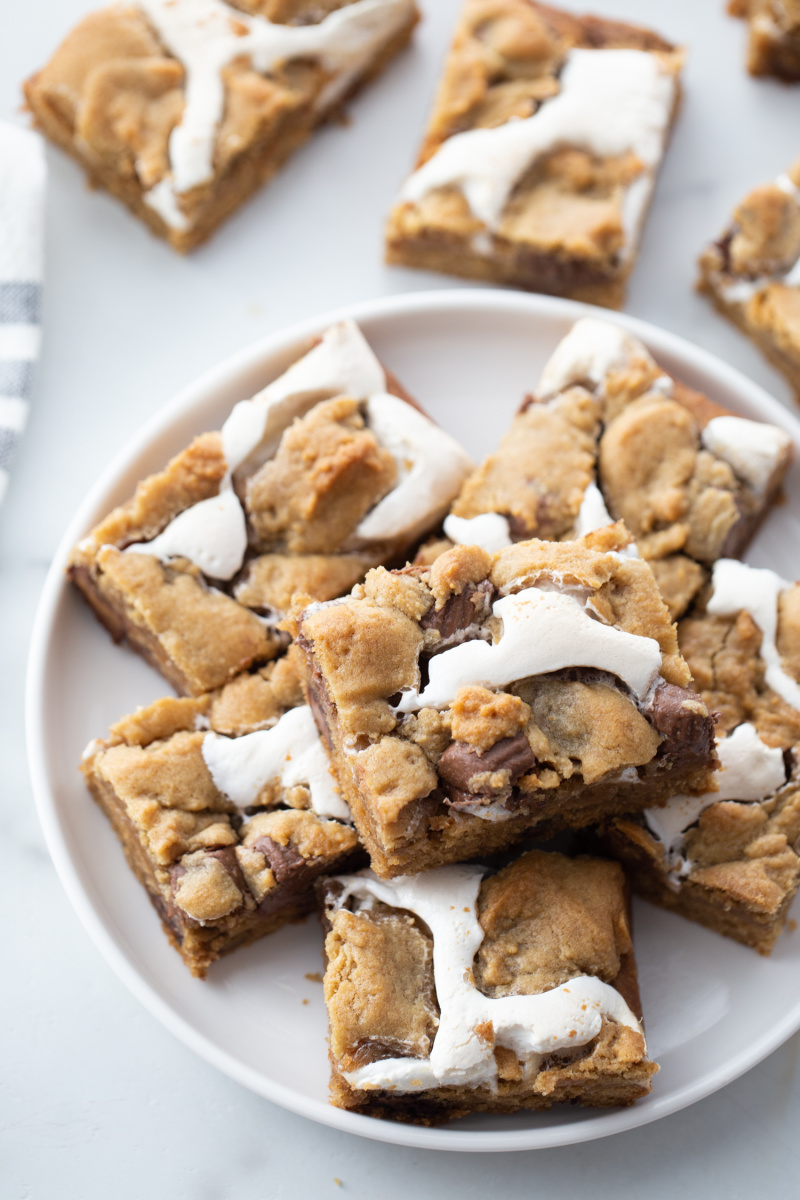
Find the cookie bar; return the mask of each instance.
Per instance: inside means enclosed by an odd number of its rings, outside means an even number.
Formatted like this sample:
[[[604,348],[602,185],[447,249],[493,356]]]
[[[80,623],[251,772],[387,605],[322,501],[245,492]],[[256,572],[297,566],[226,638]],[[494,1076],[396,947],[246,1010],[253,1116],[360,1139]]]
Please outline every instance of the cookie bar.
[[[771,570],[755,569],[730,559],[715,565],[710,596],[679,625],[680,645],[705,703],[719,712],[718,754],[721,765],[715,774],[716,789],[700,795],[674,797],[663,807],[611,822],[604,834],[605,847],[622,860],[636,891],[654,902],[767,954],[772,950],[800,881],[800,585],[787,583]]]
[[[649,1092],[656,1065],[647,1057],[624,877],[616,864],[601,859],[532,851],[494,875],[479,866],[450,866],[387,882],[368,871],[327,880],[321,889],[325,902],[326,943],[325,995],[330,1022],[331,1098],[335,1105],[377,1117],[431,1124],[470,1113],[546,1109],[559,1101],[601,1106],[628,1105]]]
[[[296,617],[297,640],[307,656],[306,692],[374,871],[383,878],[415,872],[504,849],[530,832],[541,838],[566,827],[579,828],[609,815],[638,810],[655,795],[659,804],[677,791],[704,791],[714,762],[712,717],[698,695],[689,689],[690,673],[678,650],[676,633],[647,563],[622,555],[628,539],[622,526],[614,526],[572,543],[522,542],[491,557],[477,546],[458,546],[440,556],[431,567],[413,566],[400,571],[373,570],[348,598],[310,607]]]
[[[534,396],[527,397],[500,445],[467,480],[443,526],[446,534],[456,543],[479,543],[492,552],[526,538],[570,539],[621,518],[636,540],[639,555],[649,561],[674,620],[683,613],[705,580],[708,568],[722,555],[739,555],[779,492],[791,455],[791,437],[778,427],[738,417],[664,372],[639,340],[615,324],[590,318],[579,320],[557,348],[544,369]]]
[[[407,550],[442,518],[473,464],[464,451],[413,404],[393,377],[383,369],[354,322],[346,321],[329,329],[311,349],[257,395],[236,405],[220,431],[201,435],[162,472],[141,482],[132,500],[111,512],[74,550],[68,567],[71,577],[116,640],[124,637],[182,693],[198,695],[225,684],[238,673],[273,658],[285,648],[288,638],[276,627],[297,591],[322,601],[346,592],[375,564],[405,560]]]
[[[710,297],[718,311],[735,323],[759,348],[773,365],[785,375],[800,396],[800,164],[799,160],[784,174],[780,174],[773,182],[754,189],[734,211],[731,223],[720,239],[706,247],[699,261],[700,271],[699,289]]]
[[[786,81],[800,81],[800,3],[796,0],[729,0],[728,11],[734,16],[744,18],[748,25],[747,68],[750,74],[757,76],[775,76]]]
[[[577,16],[528,0],[466,0],[415,172],[409,177],[389,218],[386,239],[388,262],[523,287],[613,307],[621,306],[668,134],[677,108],[682,51],[649,30],[590,16]]]
[[[310,133],[404,47],[419,16],[414,0],[328,0],[323,4],[298,0],[140,0],[107,8],[86,17],[65,40],[45,68],[25,83],[25,97],[39,129],[83,164],[93,182],[108,189],[177,250],[186,252],[208,238],[220,223],[277,170]]]
[[[359,865],[364,859],[345,804],[332,777],[309,710],[305,705],[290,656],[241,677],[217,691],[198,698],[163,699],[116,723],[108,738],[89,743],[81,766],[93,797],[107,815],[124,848],[129,865],[147,891],[167,935],[193,974],[202,978],[214,960],[299,918],[314,907],[314,882],[321,874]]]

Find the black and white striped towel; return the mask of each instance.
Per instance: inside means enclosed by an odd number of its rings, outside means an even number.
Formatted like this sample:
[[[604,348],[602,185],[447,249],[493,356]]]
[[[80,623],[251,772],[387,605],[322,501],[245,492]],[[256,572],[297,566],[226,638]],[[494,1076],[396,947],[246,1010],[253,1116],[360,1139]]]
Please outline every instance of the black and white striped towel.
[[[46,169],[42,139],[37,134],[0,121],[0,503],[7,489],[10,467],[26,421],[33,368],[39,353],[41,333],[41,295],[43,271],[43,228]]]

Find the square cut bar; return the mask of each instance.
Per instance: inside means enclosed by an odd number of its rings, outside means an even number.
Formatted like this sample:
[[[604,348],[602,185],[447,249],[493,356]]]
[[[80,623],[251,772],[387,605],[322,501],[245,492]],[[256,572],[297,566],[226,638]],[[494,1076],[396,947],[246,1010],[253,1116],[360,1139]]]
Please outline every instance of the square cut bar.
[[[327,880],[320,888],[325,903],[326,955],[325,994],[330,1023],[331,1099],[335,1105],[377,1117],[431,1124],[471,1113],[545,1109],[560,1101],[600,1106],[628,1105],[649,1092],[656,1065],[647,1057],[624,877],[617,863],[532,850],[495,875],[478,866],[451,866],[385,883],[368,872]]]
[[[414,174],[409,177],[389,218],[386,236],[388,262],[517,286],[620,308],[664,149],[677,108],[682,51],[649,30],[590,16],[577,16],[527,0],[466,0]]]
[[[25,98],[39,128],[83,165],[93,181],[119,198],[156,233],[180,251],[188,251],[209,237],[220,223],[277,170],[298,146],[405,45],[419,16],[414,0],[325,0],[322,4],[301,0],[234,0],[142,0],[138,3],[118,4],[89,15],[69,34],[48,64],[25,84]]]
[[[721,556],[739,556],[779,493],[791,456],[790,435],[776,426],[741,418],[665,373],[639,340],[614,323],[588,318],[578,321],[547,362],[534,395],[527,397],[499,446],[466,481],[443,527],[453,542],[477,543],[492,551],[530,537],[560,540],[574,538],[621,518],[635,539],[639,554],[650,563],[673,618],[681,616],[707,578],[709,568]],[[429,562],[448,542],[428,544],[420,559]]]
[[[440,556],[431,567],[416,566],[393,572],[377,569],[345,599],[311,607],[297,617],[297,638],[307,657],[306,692],[374,871],[383,878],[415,872],[501,850],[530,833],[538,838],[637,809],[655,795],[659,804],[676,792],[704,790],[713,765],[713,721],[700,697],[689,689],[690,673],[679,653],[675,631],[648,564],[621,554],[629,539],[620,525],[571,543],[523,542],[490,556],[477,546],[458,546]]]
[[[81,766],[92,795],[111,821],[132,870],[146,889],[168,937],[194,975],[203,977],[212,961],[301,917],[314,907],[314,881],[323,873],[360,865],[365,860],[347,810],[336,789],[310,713],[305,705],[290,655],[202,697],[161,700],[117,722],[106,739],[89,743]]]
[[[724,559],[715,566],[712,590],[679,625],[679,642],[705,703],[719,713],[717,791],[693,797],[674,797],[663,807],[610,822],[602,837],[606,848],[623,862],[634,889],[653,902],[767,954],[775,944],[800,880],[800,585],[787,583],[772,572]]]
[[[753,341],[772,364],[783,373],[800,397],[800,165],[799,161],[772,182],[754,189],[735,209],[729,226],[718,240],[708,245],[699,259],[700,273],[698,288],[710,297],[718,310],[735,324]]]
[[[791,82],[800,81],[800,3],[796,0],[729,0],[728,11],[734,16],[744,18],[748,25],[747,68],[750,74],[757,76],[773,76]]]
[[[306,354],[253,398],[236,404],[221,431],[201,435],[160,473],[143,480],[132,499],[111,513],[75,547],[69,563],[70,576],[117,641],[124,637],[182,693],[197,695],[223,685],[235,675],[279,655],[289,639],[276,628],[296,592],[324,601],[349,590],[374,564],[401,562],[423,534],[438,525],[473,465],[458,443],[427,418],[377,360],[357,326],[348,320],[329,329]]]

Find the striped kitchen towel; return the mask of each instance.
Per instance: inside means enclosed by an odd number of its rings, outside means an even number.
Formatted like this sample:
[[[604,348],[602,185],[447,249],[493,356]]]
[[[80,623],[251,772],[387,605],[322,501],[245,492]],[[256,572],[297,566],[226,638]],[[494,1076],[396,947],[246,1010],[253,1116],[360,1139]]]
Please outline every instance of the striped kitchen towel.
[[[41,297],[43,270],[44,201],[46,170],[43,143],[39,135],[14,125],[0,121],[0,502],[7,488],[10,468],[26,420],[33,368],[39,353],[41,333]]]

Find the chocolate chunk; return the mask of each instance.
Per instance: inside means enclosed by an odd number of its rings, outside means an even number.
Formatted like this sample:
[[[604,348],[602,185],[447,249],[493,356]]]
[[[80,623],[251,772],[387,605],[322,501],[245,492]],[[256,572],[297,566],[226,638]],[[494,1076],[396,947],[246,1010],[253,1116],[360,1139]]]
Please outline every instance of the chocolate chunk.
[[[306,860],[290,845],[284,846],[267,836],[261,836],[253,842],[251,848],[262,854],[273,873],[277,882],[281,884],[294,876],[306,866]]]
[[[440,633],[442,646],[456,638],[458,634],[463,633],[488,615],[495,589],[488,581],[482,581],[478,586],[467,584],[461,593],[452,595],[438,611],[432,606],[421,619],[420,626],[423,630],[434,629]]]
[[[509,771],[509,783],[513,784],[536,765],[536,760],[526,736],[521,733],[514,737],[502,739],[482,754],[478,753],[463,742],[453,742],[443,754],[438,767],[439,775],[454,788],[472,795],[490,794],[495,790],[487,783],[471,788],[470,783],[475,775],[500,771]]]
[[[262,854],[274,875],[277,886],[266,893],[259,905],[259,911],[265,915],[275,910],[282,909],[294,903],[311,902],[313,880],[320,871],[311,868],[311,864],[300,855],[291,845],[283,846],[267,836],[261,836],[252,843],[252,849]]]
[[[352,1069],[356,1069],[374,1062],[399,1057],[409,1058],[414,1056],[409,1054],[409,1044],[393,1039],[360,1038],[351,1050],[352,1062]]]
[[[696,693],[673,684],[663,683],[656,688],[651,709],[647,714],[656,728],[665,738],[658,752],[660,757],[669,757],[675,766],[711,766],[713,759],[714,733],[715,716],[709,714],[704,716],[696,708],[702,703]]]

